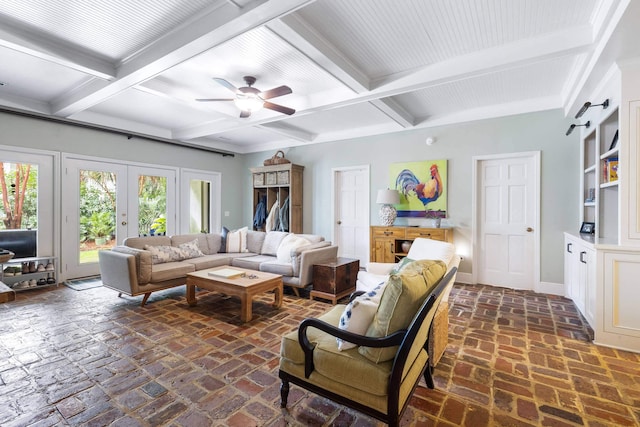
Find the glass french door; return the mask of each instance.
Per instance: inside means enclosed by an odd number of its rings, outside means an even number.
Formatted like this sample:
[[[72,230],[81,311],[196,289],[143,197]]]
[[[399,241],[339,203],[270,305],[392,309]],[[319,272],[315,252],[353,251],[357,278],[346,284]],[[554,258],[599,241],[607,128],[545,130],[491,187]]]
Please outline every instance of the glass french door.
[[[220,173],[194,170],[183,169],[181,172],[181,201],[180,206],[181,212],[180,216],[181,220],[180,233],[207,233],[219,231],[221,228],[220,209],[220,195],[221,177]]]
[[[99,274],[98,251],[110,249],[123,241],[126,237],[135,236],[174,233],[176,220],[175,209],[175,169],[143,167],[71,158],[64,158],[63,179],[63,213],[65,233],[62,237],[63,246],[62,274],[65,279],[90,276]]]

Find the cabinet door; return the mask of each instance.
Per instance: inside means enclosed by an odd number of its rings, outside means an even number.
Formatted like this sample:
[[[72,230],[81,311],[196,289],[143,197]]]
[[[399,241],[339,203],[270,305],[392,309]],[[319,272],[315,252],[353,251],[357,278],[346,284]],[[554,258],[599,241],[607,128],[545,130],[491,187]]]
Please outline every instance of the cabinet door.
[[[375,238],[374,243],[374,252],[373,256],[374,262],[392,263],[395,262],[394,250],[393,249],[394,243],[394,239],[380,238]]]
[[[584,283],[586,295],[585,296],[585,307],[584,316],[593,329],[594,325],[596,308],[596,262],[595,251],[589,248],[585,248],[585,253],[584,258],[586,262],[583,266],[584,272],[583,274],[584,278]]]
[[[577,296],[578,270],[578,263],[577,256],[579,248],[575,240],[565,237],[564,267],[565,295],[574,301]]]
[[[584,246],[580,246],[578,254],[578,277],[576,289],[577,293],[573,299],[574,302],[582,314],[586,317],[587,282],[588,278],[588,250]]]

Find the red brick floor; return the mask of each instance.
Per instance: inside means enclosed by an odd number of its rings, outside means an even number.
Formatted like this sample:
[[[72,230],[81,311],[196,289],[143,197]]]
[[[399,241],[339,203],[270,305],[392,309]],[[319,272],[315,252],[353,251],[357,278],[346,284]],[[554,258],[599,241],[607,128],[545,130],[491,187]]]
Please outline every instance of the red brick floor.
[[[292,385],[287,411],[279,408],[278,355],[281,335],[295,328],[304,317],[317,315],[330,308],[327,303],[286,295],[281,310],[271,308],[272,295],[260,296],[254,304],[254,319],[244,326],[239,319],[239,300],[200,290],[196,308],[187,306],[183,287],[155,294],[144,308],[139,307],[140,298],[118,298],[116,292],[102,288],[78,291],[63,286],[18,293],[16,301],[0,304],[0,426],[325,426],[377,426],[383,424]],[[403,426],[640,426],[640,355],[596,346],[587,341],[590,334],[569,299],[487,286],[455,285],[450,298],[450,343],[435,372],[436,390],[419,386],[403,418]]]

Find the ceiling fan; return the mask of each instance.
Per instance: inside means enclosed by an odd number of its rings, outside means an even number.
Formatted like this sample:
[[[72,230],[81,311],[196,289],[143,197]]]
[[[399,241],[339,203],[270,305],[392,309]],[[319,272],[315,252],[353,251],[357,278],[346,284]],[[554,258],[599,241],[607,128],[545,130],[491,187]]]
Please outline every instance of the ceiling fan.
[[[252,86],[256,81],[256,78],[252,76],[244,76],[244,80],[247,86],[245,87],[237,88],[232,84],[226,80],[221,78],[213,78],[213,80],[235,93],[235,98],[209,99],[196,99],[196,101],[206,102],[215,101],[233,101],[241,111],[240,118],[245,118],[250,116],[252,112],[258,111],[262,108],[270,109],[284,114],[291,115],[295,113],[294,109],[277,104],[272,103],[266,100],[292,93],[291,88],[285,85],[274,88],[263,92]]]

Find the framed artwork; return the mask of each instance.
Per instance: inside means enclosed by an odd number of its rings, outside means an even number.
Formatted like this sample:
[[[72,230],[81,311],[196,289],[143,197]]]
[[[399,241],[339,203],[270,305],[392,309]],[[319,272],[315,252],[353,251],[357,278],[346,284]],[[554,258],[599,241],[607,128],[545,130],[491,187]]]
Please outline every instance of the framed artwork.
[[[447,159],[411,162],[394,163],[390,165],[390,179],[389,188],[398,190],[400,194],[400,203],[396,207],[398,217],[431,218],[445,218],[447,214]]]
[[[591,222],[583,222],[580,229],[580,233],[583,234],[594,234],[595,230],[595,223]]]

